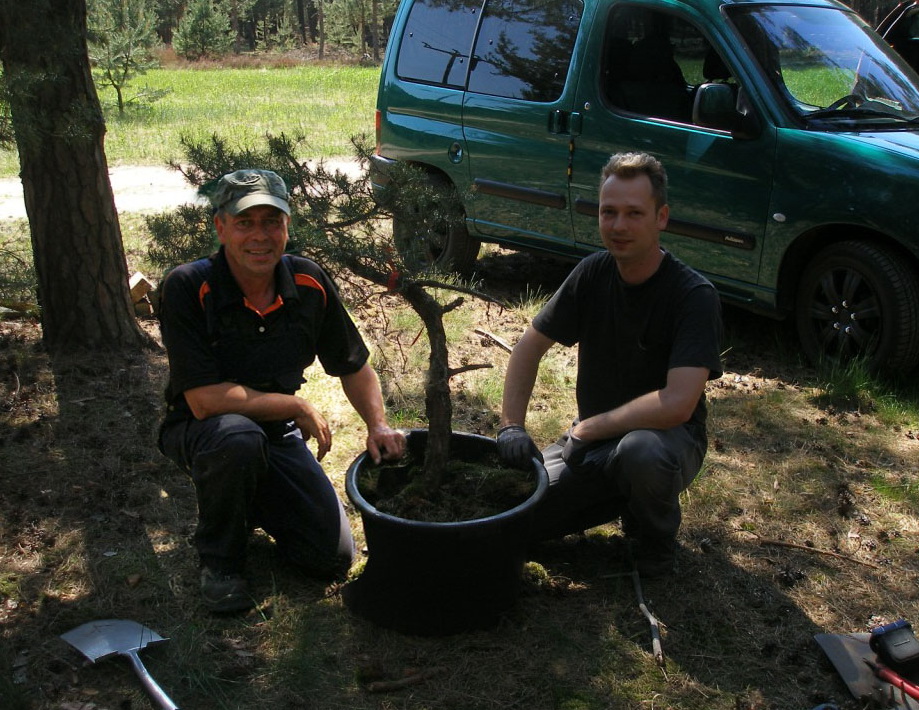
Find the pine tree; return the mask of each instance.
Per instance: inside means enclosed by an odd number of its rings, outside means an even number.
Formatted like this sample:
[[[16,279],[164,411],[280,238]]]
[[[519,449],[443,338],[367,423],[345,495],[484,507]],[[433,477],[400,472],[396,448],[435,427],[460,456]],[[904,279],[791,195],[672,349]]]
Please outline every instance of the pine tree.
[[[228,15],[221,9],[214,6],[212,0],[191,0],[173,35],[173,47],[177,54],[193,61],[223,56],[231,50],[233,41],[230,31],[230,21]]]
[[[124,93],[131,80],[157,65],[152,52],[157,43],[155,28],[155,14],[150,0],[90,0],[88,4],[89,43],[89,54],[95,80],[98,87],[112,87],[116,93],[119,113],[123,115],[126,103]]]
[[[129,291],[126,260],[103,146],[105,126],[89,64],[86,41],[87,32],[85,0],[31,0],[27,2],[0,2],[0,59],[19,156],[24,197],[29,220],[44,344],[53,357],[78,351],[131,350],[149,341],[135,319]]]

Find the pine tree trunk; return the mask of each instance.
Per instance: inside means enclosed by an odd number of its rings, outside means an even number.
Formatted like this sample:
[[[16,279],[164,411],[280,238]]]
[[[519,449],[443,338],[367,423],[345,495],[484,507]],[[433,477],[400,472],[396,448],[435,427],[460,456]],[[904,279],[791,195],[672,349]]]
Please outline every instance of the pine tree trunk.
[[[305,0],[305,8],[306,24],[309,41],[315,43],[319,41],[319,9],[316,0]]]
[[[324,52],[326,36],[325,35],[325,21],[323,0],[317,0],[317,5],[318,39],[319,43],[318,50],[318,59],[322,60],[324,57]]]
[[[410,285],[403,292],[404,297],[421,318],[426,330],[430,348],[429,363],[425,391],[425,407],[428,420],[428,436],[424,464],[427,491],[434,494],[439,489],[444,469],[449,459],[449,451],[452,428],[452,404],[449,385],[450,377],[447,340],[443,322],[443,307],[419,285]]]
[[[298,31],[301,42],[305,47],[308,43],[307,18],[304,0],[296,0],[295,4],[298,29]]]
[[[242,46],[240,30],[239,13],[239,9],[238,2],[232,2],[230,5],[230,17],[231,31],[233,35],[233,54],[240,54],[242,50]]]
[[[380,62],[380,32],[379,9],[379,0],[372,0],[371,7],[371,24],[372,30],[371,34],[372,50],[372,58],[374,62]]]
[[[44,341],[51,353],[135,347],[148,341],[135,319],[129,293],[127,268],[103,145],[105,126],[91,74],[86,47],[86,0],[0,0],[0,56],[10,90],[10,105],[19,154],[26,209],[30,223]]]

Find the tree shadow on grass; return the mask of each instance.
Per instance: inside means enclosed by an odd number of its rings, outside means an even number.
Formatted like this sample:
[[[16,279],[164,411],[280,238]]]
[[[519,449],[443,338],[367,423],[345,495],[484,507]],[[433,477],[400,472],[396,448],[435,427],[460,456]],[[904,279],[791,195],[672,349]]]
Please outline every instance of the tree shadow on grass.
[[[0,498],[5,558],[1,574],[9,586],[3,615],[5,644],[17,669],[10,691],[33,702],[53,703],[80,696],[88,688],[110,687],[115,707],[143,695],[136,678],[125,661],[111,660],[83,671],[83,658],[57,636],[87,621],[111,618],[133,619],[167,636],[182,615],[172,565],[185,564],[188,536],[194,521],[194,499],[184,478],[156,451],[155,438],[162,395],[162,353],[151,351],[103,357],[61,357],[50,362],[41,347],[36,325],[30,341],[9,365],[18,372],[19,388],[10,399],[3,442],[5,460]],[[169,658],[161,646],[146,651],[155,667]]]
[[[607,613],[593,617],[593,629],[579,631],[592,638],[599,652],[585,687],[605,689],[582,707],[605,707],[598,702],[605,694],[614,707],[640,707],[649,702],[661,707],[761,710],[768,708],[808,708],[827,701],[843,708],[860,708],[812,638],[823,631],[788,593],[772,563],[752,572],[733,563],[734,556],[762,557],[755,542],[712,544],[719,531],[684,530],[676,576],[641,582],[643,599],[661,625],[665,668],[655,670],[650,624],[640,610],[624,553],[622,537],[611,524],[583,535],[543,544],[532,556],[563,589],[551,604],[584,606],[583,596],[593,597],[587,609],[603,608]],[[835,563],[809,558],[796,561],[812,575],[831,573]],[[545,613],[550,619],[556,614],[548,608]]]
[[[275,707],[273,698],[284,698],[286,678],[276,686],[259,682],[271,663],[275,617],[283,629],[289,618],[339,604],[327,582],[307,578],[276,560],[273,543],[264,534],[255,535],[249,556],[253,596],[259,608],[244,616],[213,617],[201,606],[197,560],[192,538],[197,522],[195,491],[187,475],[159,453],[156,443],[166,372],[164,352],[146,351],[107,360],[71,358],[50,362],[40,345],[37,324],[33,324],[22,348],[2,362],[15,372],[20,385],[5,392],[0,445],[4,463],[0,468],[0,701],[3,710],[79,708],[154,708],[125,658],[111,658],[88,667],[79,653],[57,637],[62,633],[91,620],[131,618],[170,640],[150,647],[140,654],[152,675],[182,708]],[[347,625],[334,634],[349,634]],[[0,331],[0,348],[7,334]]]

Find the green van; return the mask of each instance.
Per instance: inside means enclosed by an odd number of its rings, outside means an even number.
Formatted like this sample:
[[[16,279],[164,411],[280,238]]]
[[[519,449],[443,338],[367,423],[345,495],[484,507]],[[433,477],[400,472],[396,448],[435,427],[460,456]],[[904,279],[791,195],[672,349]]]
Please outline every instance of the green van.
[[[394,219],[394,236],[399,250],[422,250],[428,263],[464,271],[473,269],[481,241],[579,258],[601,248],[597,223],[599,173],[611,152],[643,151],[661,158],[670,176],[671,221],[663,240],[667,249],[704,274],[716,285],[725,301],[778,318],[793,317],[806,355],[844,360],[859,354],[886,368],[907,371],[919,364],[919,76],[849,8],[830,0],[402,0],[382,70],[377,110],[377,150],[371,164],[374,189],[385,199],[393,164],[403,160],[419,166],[465,217],[431,233],[411,234],[410,220]]]

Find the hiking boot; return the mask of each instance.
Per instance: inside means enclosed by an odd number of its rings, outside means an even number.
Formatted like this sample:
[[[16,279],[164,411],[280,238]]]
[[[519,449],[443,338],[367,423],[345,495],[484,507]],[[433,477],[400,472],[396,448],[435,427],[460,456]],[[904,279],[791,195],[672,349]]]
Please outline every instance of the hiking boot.
[[[675,539],[669,538],[661,539],[632,539],[629,548],[630,555],[632,562],[640,577],[647,579],[659,579],[676,574],[676,558],[677,544]]]
[[[201,592],[204,605],[210,612],[219,614],[245,611],[254,607],[255,603],[248,591],[248,585],[241,575],[234,573],[221,573],[204,566],[201,572]]]

